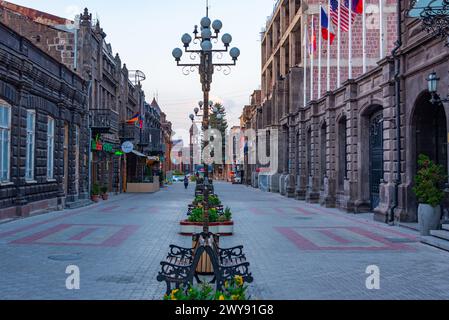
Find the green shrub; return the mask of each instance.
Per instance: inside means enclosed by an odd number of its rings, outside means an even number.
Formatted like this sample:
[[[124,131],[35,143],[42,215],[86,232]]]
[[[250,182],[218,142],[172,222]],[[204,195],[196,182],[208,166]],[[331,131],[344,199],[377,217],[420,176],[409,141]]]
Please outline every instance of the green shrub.
[[[227,206],[224,212],[224,216],[226,221],[231,221],[232,219],[232,213],[230,208],[228,207]]]
[[[203,215],[203,209],[202,207],[198,207],[194,209],[193,209],[191,214],[188,219],[189,222],[193,222],[200,223],[204,222]],[[209,210],[209,222],[213,223],[214,222],[218,222],[219,220],[219,216],[217,210],[213,208]]]
[[[418,159],[418,164],[419,170],[415,178],[415,186],[413,190],[417,197],[419,203],[426,204],[430,205],[434,207],[438,206],[444,198],[444,193],[442,186],[446,179],[443,166],[435,164],[428,156],[421,154]]]
[[[103,187],[102,185],[100,192],[101,190],[101,194],[106,194],[108,192],[108,188],[105,184]]]
[[[99,185],[95,183],[95,184],[92,185],[92,188],[91,193],[93,196],[97,196],[100,195],[101,189],[100,191],[100,187]]]

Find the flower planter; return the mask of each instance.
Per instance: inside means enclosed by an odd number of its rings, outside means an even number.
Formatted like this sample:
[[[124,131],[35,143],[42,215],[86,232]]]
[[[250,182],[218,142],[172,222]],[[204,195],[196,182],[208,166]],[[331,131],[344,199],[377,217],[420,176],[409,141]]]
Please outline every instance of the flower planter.
[[[232,236],[234,232],[234,224],[233,220],[228,222],[222,222],[210,223],[209,228],[210,232],[222,236]],[[192,236],[193,234],[197,234],[203,232],[203,222],[197,222],[181,221],[180,223],[181,229],[180,234],[184,236]]]
[[[430,231],[438,229],[441,219],[441,206],[433,207],[427,204],[419,204],[418,211],[418,216],[419,228],[422,236],[430,236]]]
[[[96,203],[98,203],[100,200],[100,196],[98,195],[92,195],[91,198],[92,201]]]
[[[102,199],[104,200],[108,200],[109,198],[109,194],[102,194]]]

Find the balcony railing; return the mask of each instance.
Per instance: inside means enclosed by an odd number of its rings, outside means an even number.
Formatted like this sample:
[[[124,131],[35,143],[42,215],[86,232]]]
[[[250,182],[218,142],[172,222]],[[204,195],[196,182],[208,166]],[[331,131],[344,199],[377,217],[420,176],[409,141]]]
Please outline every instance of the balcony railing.
[[[140,137],[138,145],[143,146],[148,146],[150,143],[150,130],[146,129],[140,131]]]
[[[111,134],[118,133],[119,129],[119,115],[110,109],[92,109],[91,112],[92,118],[92,122],[91,126],[93,131],[96,133],[109,133]]]
[[[139,142],[140,138],[140,128],[133,124],[122,124],[121,130],[120,133],[120,139],[124,141],[126,141]]]

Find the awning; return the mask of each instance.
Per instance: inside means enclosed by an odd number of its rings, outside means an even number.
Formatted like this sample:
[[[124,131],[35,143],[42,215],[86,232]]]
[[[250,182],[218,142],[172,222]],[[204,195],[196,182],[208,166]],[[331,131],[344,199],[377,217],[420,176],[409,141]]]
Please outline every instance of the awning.
[[[131,152],[137,156],[146,158],[147,156],[135,150],[134,150]]]

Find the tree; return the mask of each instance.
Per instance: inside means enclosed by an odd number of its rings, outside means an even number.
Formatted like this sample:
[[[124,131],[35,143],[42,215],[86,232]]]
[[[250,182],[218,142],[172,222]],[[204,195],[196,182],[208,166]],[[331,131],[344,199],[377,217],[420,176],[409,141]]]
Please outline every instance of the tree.
[[[210,119],[210,127],[219,131],[220,131],[222,139],[222,164],[225,164],[226,153],[226,149],[225,142],[226,132],[228,128],[228,124],[226,118],[226,112],[225,108],[222,104],[218,103],[215,103],[214,106],[215,107],[217,111],[216,112],[211,114]]]

